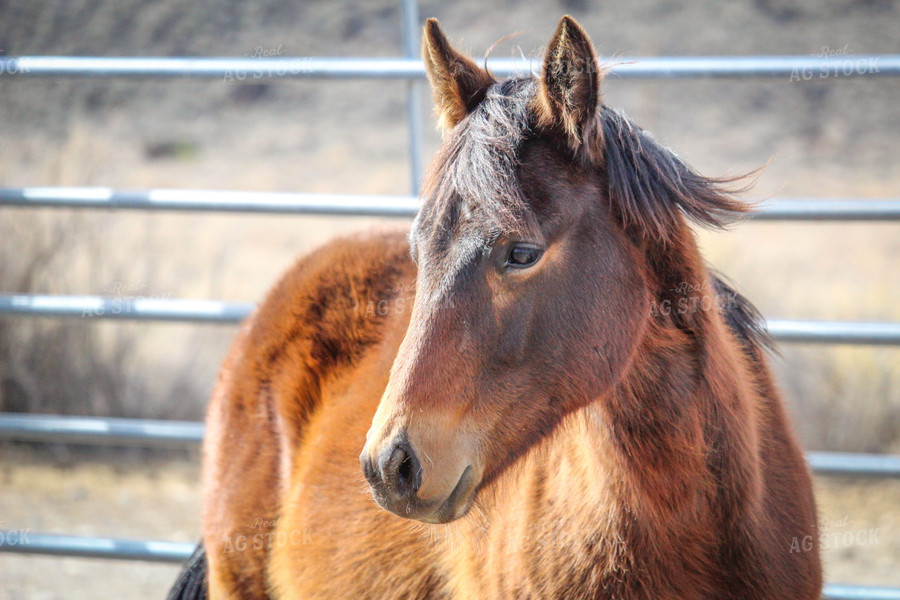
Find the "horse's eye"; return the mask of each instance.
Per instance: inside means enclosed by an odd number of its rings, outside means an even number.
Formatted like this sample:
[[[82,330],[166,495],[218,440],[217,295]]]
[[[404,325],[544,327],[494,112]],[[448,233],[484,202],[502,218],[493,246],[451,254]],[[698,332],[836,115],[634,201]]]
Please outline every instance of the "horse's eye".
[[[512,247],[508,256],[506,264],[508,267],[519,268],[524,268],[529,267],[536,263],[543,251],[540,248],[529,245],[519,244]]]

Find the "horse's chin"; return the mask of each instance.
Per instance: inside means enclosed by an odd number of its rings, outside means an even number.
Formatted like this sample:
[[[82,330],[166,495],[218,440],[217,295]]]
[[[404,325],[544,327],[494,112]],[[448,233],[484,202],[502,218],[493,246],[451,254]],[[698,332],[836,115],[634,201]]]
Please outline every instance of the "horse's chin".
[[[414,517],[425,523],[438,524],[450,523],[466,515],[474,502],[479,481],[475,475],[474,468],[470,465],[463,472],[457,484],[444,501],[434,512]]]
[[[479,478],[472,466],[468,466],[463,472],[454,488],[445,498],[425,503],[415,501],[408,503],[392,504],[379,494],[375,495],[376,502],[386,510],[400,517],[432,524],[440,524],[449,523],[465,516],[473,505],[479,482]]]

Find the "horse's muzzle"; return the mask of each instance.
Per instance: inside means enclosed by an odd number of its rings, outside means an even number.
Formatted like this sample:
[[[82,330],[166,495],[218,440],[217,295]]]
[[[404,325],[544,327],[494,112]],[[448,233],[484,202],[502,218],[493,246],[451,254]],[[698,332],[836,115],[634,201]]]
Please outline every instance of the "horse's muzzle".
[[[377,460],[373,461],[364,450],[360,457],[361,467],[378,503],[385,508],[402,516],[411,515],[417,503],[416,495],[421,484],[422,470],[419,462],[409,442],[402,438],[395,441],[382,451]]]
[[[410,443],[401,435],[373,460],[365,450],[360,457],[362,470],[370,486],[377,503],[385,509],[401,517],[432,523],[446,523],[454,520],[466,513],[471,503],[475,480],[471,465],[465,469],[455,487],[446,497],[430,501],[424,501],[416,496],[422,482],[422,470],[421,465]]]

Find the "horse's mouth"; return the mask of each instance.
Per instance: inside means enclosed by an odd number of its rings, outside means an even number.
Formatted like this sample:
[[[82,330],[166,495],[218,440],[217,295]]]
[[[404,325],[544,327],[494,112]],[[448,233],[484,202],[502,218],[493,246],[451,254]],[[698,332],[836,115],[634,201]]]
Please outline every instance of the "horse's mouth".
[[[457,484],[443,503],[434,512],[416,517],[420,521],[436,524],[449,523],[462,517],[469,511],[474,501],[477,484],[475,480],[473,467],[469,465],[462,474]]]
[[[373,486],[374,498],[381,507],[398,516],[433,524],[449,523],[462,517],[467,513],[473,504],[478,483],[473,467],[469,465],[462,473],[455,487],[445,499],[432,502],[423,503],[414,498],[410,501],[391,502],[378,486]]]

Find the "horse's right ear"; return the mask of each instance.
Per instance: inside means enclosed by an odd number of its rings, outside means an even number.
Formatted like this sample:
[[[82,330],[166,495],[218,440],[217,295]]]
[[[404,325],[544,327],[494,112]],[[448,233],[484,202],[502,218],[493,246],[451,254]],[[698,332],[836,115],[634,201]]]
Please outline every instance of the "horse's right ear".
[[[487,89],[496,82],[487,71],[479,67],[470,59],[452,48],[440,28],[436,19],[431,18],[426,23],[423,42],[423,58],[427,75],[431,84],[440,126],[445,133],[451,129],[484,100]]]
[[[592,143],[592,134],[597,125],[597,110],[600,103],[600,82],[602,77],[590,39],[580,25],[571,17],[567,15],[560,19],[556,32],[548,47],[539,89],[537,112],[539,125],[553,131],[561,132],[572,149],[579,150],[585,142]],[[587,147],[589,157],[597,152],[594,148]]]

